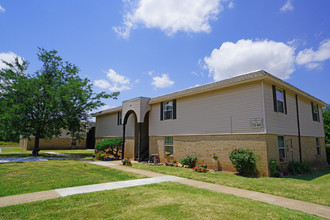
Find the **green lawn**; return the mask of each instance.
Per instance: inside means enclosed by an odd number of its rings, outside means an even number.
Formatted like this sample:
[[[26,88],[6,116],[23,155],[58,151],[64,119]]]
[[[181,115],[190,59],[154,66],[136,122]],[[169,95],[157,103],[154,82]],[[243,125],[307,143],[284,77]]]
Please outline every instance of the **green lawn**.
[[[196,188],[176,183],[164,183],[150,185],[84,194],[49,200],[30,203],[0,208],[0,219],[165,219],[251,219],[321,219],[316,216],[268,204],[247,199]]]
[[[80,161],[68,160],[49,160],[51,161],[36,162],[10,163],[0,164],[0,197],[25,193],[41,191],[60,188],[93,184],[100,183],[133,179],[140,178],[144,176],[112,169]]]
[[[321,170],[312,174],[304,175],[288,178],[270,178],[266,177],[258,178],[248,178],[235,175],[218,172],[198,173],[191,169],[171,167],[169,166],[149,166],[145,164],[133,164],[133,168],[135,168],[157,172],[165,174],[178,176],[191,179],[239,188],[262,192],[294,199],[306,201],[330,206],[330,167]]]
[[[17,142],[10,142],[0,141],[0,147],[9,147],[16,146],[14,147],[19,146],[19,143]]]

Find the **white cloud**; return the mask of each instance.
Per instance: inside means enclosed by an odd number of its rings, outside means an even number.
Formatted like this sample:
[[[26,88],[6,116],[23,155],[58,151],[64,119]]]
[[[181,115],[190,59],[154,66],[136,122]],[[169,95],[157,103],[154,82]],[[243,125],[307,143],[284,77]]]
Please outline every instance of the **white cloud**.
[[[157,76],[156,77],[152,77],[153,81],[151,84],[156,88],[162,88],[171,87],[174,83],[174,81],[170,80],[169,76],[166,74],[162,74],[162,76],[161,77]]]
[[[7,52],[9,53],[0,53],[0,69],[4,68],[8,68],[8,66],[4,63],[1,61],[7,61],[5,62],[12,63],[12,65],[15,61],[15,58],[18,57],[19,59],[19,63],[22,64],[23,62],[23,58],[12,52]]]
[[[233,1],[229,1],[228,6],[228,8],[232,9],[233,7],[234,9],[234,2]]]
[[[223,10],[223,6],[221,5],[220,0],[193,0],[195,1],[187,0],[140,0],[134,3],[126,0],[123,2],[126,3],[130,11],[126,13],[123,18],[123,26],[119,27],[114,27],[114,31],[118,33],[122,37],[127,39],[129,37],[131,30],[141,27],[148,28],[157,28],[163,31],[170,36],[179,31],[188,32],[195,32],[193,33],[204,32],[209,33],[211,30],[210,21],[216,19],[218,14]]]
[[[5,12],[5,8],[3,8],[0,4],[0,12]]]
[[[292,4],[291,0],[287,0],[287,1],[280,9],[280,11],[284,12],[288,11],[292,11],[294,8]]]
[[[110,87],[110,83],[106,80],[95,80],[94,83],[94,85],[103,89],[106,89]]]
[[[120,75],[113,70],[114,69],[109,69],[107,73],[107,76],[110,81],[117,84],[129,84],[130,82],[130,81],[127,77]]]
[[[125,76],[121,75],[117,73],[112,69],[109,69],[106,75],[109,80],[110,81],[103,79],[94,81],[94,85],[103,89],[108,89],[113,92],[118,91],[122,91],[131,89],[130,86],[130,79]]]
[[[121,91],[128,90],[132,89],[128,86],[124,85],[113,84],[115,85],[110,86],[109,89],[110,91],[114,92],[119,91],[119,92]]]
[[[296,63],[299,65],[304,65],[309,69],[314,69],[320,67],[322,62],[326,60],[330,59],[330,39],[328,39],[320,43],[320,45],[318,49],[314,51],[312,48],[308,49],[305,49],[299,52],[296,58]]]
[[[215,81],[233,77],[239,75],[256,70],[263,69],[280,78],[285,79],[289,78],[291,73],[295,70],[294,65],[295,58],[294,54],[295,48],[287,45],[285,43],[266,40],[256,41],[241,39],[235,43],[231,42],[224,42],[219,49],[214,49],[209,57],[204,57],[205,66],[203,66],[209,70],[209,76],[212,76]]]

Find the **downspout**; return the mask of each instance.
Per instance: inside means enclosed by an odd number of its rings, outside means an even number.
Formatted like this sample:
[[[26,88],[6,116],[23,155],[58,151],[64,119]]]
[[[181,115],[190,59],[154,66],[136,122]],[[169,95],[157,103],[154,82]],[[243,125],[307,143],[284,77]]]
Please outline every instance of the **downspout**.
[[[299,152],[299,157],[301,163],[302,161],[302,157],[301,146],[301,142],[300,127],[299,113],[298,102],[298,95],[296,95],[296,103],[297,119],[298,134],[298,138]]]

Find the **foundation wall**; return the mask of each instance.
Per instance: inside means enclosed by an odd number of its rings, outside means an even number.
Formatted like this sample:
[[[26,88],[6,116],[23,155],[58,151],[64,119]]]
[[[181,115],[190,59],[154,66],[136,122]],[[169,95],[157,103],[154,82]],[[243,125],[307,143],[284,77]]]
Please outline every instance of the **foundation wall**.
[[[71,145],[72,141],[72,138],[54,138],[50,139],[40,139],[39,142],[39,149],[42,150],[50,150],[69,149],[85,149],[86,147],[86,140],[84,139],[79,141],[79,140],[76,141],[76,145]],[[34,146],[35,138],[30,138],[30,140],[26,138],[21,138],[20,141],[20,147],[26,150],[33,150]]]
[[[186,156],[186,154],[192,154],[198,157],[197,165],[202,162],[207,163],[208,168],[226,171],[236,171],[229,158],[231,151],[236,148],[248,148],[258,155],[257,164],[260,175],[265,176],[269,175],[266,145],[266,135],[216,135],[212,136],[208,135],[184,136],[173,136],[173,155],[168,157],[165,156],[165,150],[164,143],[165,137],[159,136],[151,136],[149,139],[149,154],[159,154],[161,162],[175,160],[180,162],[182,158]],[[214,163],[212,156],[214,151],[219,156],[218,160]]]
[[[292,161],[300,161],[298,137],[296,136],[284,135],[284,143],[286,155],[286,161],[280,162],[279,158],[278,139],[278,135],[267,135],[267,146],[268,162],[271,160],[277,160],[282,169],[286,171],[288,170],[289,162]],[[320,156],[317,156],[316,143],[316,137],[308,137],[304,136],[306,137],[301,137],[301,143],[302,161],[309,165],[313,167],[321,167],[327,165],[325,145],[325,141],[323,137],[319,137],[320,147],[321,152]],[[291,141],[292,139],[292,151],[291,148]]]

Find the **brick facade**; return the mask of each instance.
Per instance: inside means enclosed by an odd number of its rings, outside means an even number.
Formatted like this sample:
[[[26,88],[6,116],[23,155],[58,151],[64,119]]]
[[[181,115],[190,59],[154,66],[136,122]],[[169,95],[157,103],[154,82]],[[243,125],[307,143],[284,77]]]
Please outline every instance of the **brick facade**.
[[[285,136],[285,142],[291,139],[292,141],[293,152],[285,145],[286,157],[286,162],[280,163],[279,160],[279,155],[277,135],[261,134],[245,134],[243,135],[222,135],[178,136],[173,136],[173,156],[167,157],[165,154],[164,137],[154,136],[150,137],[150,154],[159,154],[161,162],[174,160],[179,161],[188,154],[192,154],[198,157],[197,164],[203,162],[207,164],[209,168],[214,168],[226,171],[235,171],[229,158],[231,151],[236,148],[248,148],[257,155],[257,165],[260,175],[265,176],[269,176],[270,174],[268,167],[270,160],[277,160],[279,165],[286,171],[288,168],[289,161],[299,161],[298,136]],[[302,147],[302,160],[313,167],[321,167],[327,165],[324,138],[319,138],[320,142],[321,155],[316,157],[316,150],[315,137],[301,137]],[[212,157],[214,151],[219,157],[217,161],[215,162]]]
[[[39,149],[42,150],[51,150],[70,149],[86,149],[86,141],[85,139],[81,140],[76,140],[76,145],[71,145],[72,141],[72,138],[54,138],[50,139],[40,139],[39,142]],[[34,138],[30,138],[30,140],[26,138],[21,138],[20,141],[20,147],[23,149],[29,150],[33,150],[34,146],[35,139]]]

